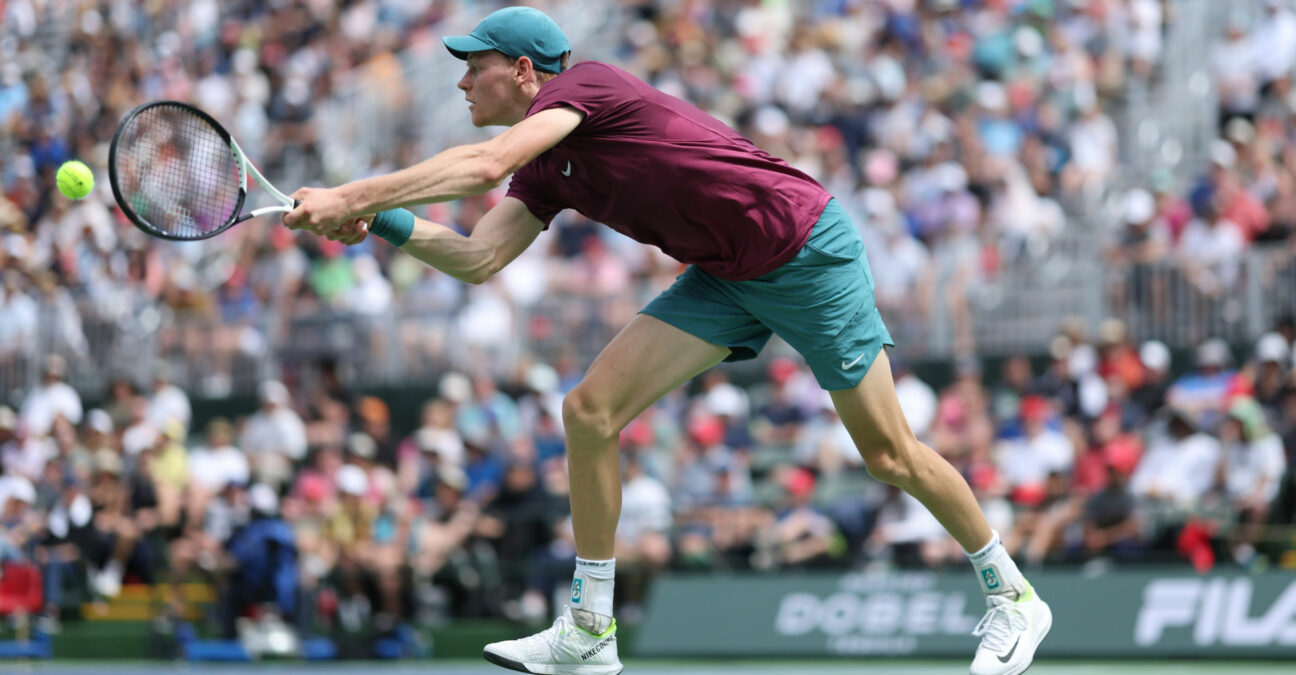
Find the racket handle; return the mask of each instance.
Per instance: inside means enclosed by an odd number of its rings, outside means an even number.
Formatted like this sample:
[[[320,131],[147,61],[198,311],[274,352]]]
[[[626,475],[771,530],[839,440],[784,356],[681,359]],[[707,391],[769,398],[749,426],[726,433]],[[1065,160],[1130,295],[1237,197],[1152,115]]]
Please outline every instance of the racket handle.
[[[300,206],[300,204],[303,202],[299,199],[295,199],[294,198],[292,207],[295,209]]]

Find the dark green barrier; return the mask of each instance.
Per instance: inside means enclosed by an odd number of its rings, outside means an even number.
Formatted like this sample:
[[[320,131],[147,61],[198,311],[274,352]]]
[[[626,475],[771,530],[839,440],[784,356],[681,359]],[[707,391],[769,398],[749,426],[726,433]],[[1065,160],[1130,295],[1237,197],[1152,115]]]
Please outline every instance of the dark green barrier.
[[[970,568],[967,574],[916,573],[662,578],[654,586],[649,613],[640,631],[637,654],[645,656],[776,656],[881,655],[970,656],[977,641],[969,634],[983,612],[984,602]],[[1044,655],[1096,657],[1157,656],[1246,657],[1296,657],[1296,576],[1278,572],[1255,576],[1220,575],[1200,576],[1188,573],[1120,572],[1090,578],[1056,572],[1032,574],[1031,581],[1052,607],[1055,625],[1039,652]]]

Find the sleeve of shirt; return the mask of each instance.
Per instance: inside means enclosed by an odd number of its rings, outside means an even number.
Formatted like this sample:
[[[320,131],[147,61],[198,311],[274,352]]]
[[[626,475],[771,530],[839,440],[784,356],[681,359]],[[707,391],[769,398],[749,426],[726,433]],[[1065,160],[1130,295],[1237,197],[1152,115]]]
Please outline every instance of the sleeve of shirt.
[[[570,135],[577,136],[599,132],[617,113],[634,100],[634,95],[613,69],[601,64],[590,62],[576,65],[543,86],[529,108],[528,116],[550,109],[569,106],[581,112],[585,118]],[[507,195],[523,202],[535,217],[542,221],[547,229],[553,218],[567,206],[558,200],[539,169],[540,159],[538,158],[517,171],[511,179]]]
[[[544,230],[548,228],[554,217],[567,206],[556,199],[554,191],[549,188],[537,167],[538,160],[534,160],[514,173],[509,185],[507,196],[516,198],[523,202],[529,211],[544,224]]]

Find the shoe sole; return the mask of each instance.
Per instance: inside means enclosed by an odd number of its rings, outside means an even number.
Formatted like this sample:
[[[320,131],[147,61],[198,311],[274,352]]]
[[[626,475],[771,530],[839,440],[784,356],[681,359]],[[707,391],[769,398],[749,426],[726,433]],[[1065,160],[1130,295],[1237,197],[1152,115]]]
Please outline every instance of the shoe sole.
[[[525,664],[520,662],[486,650],[483,650],[482,654],[484,659],[493,664],[498,666],[519,672],[528,673],[535,675],[540,672],[529,669]],[[610,675],[619,675],[623,671],[619,669]]]
[[[533,673],[519,662],[494,653],[489,651],[483,650],[482,654],[484,659],[493,664],[509,669],[520,672],[529,673]]]

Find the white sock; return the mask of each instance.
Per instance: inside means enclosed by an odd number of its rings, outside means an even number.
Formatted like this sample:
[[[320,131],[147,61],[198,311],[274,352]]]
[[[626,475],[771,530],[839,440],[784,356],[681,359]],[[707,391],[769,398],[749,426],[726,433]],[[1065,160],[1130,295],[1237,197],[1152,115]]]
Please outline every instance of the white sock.
[[[578,625],[596,635],[600,635],[610,627],[612,620],[613,596],[615,573],[615,559],[595,561],[587,560],[578,557],[572,586],[571,601],[572,614]]]
[[[1016,564],[1008,554],[1002,544],[998,531],[992,531],[992,539],[985,547],[974,553],[967,554],[977,573],[984,594],[993,594],[1024,591],[1024,578]]]

